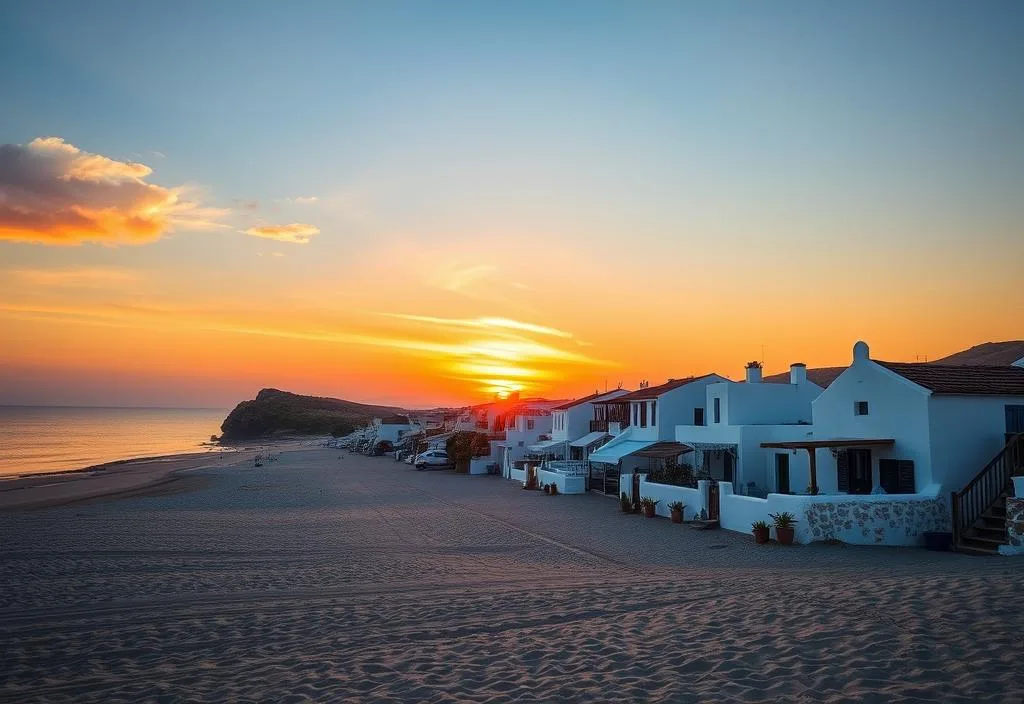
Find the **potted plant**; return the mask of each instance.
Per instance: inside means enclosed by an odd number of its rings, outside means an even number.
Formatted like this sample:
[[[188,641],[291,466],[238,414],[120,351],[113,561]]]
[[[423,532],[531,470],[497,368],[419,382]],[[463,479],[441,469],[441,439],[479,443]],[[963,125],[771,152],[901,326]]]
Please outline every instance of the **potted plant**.
[[[670,510],[670,516],[673,523],[683,523],[683,513],[685,506],[681,501],[670,502],[668,506]]]
[[[792,545],[794,538],[794,526],[796,522],[794,515],[788,512],[781,512],[777,514],[770,514],[775,528],[777,542],[782,545]]]
[[[818,495],[820,492],[820,488],[814,485],[810,485],[806,488],[805,493],[809,495]]]
[[[623,513],[632,513],[632,504],[630,499],[628,495],[624,492],[622,492],[620,498],[620,508]]]
[[[556,483],[552,482],[550,485],[550,494],[553,496],[558,494],[558,487]]]
[[[551,494],[551,485],[546,483],[543,485],[543,489],[545,493],[546,494]]]
[[[655,509],[659,501],[649,497],[640,497],[640,504],[644,514],[648,518],[655,518]]]
[[[770,527],[768,523],[762,520],[752,523],[752,532],[755,538],[756,543],[760,544],[767,543],[770,537]]]

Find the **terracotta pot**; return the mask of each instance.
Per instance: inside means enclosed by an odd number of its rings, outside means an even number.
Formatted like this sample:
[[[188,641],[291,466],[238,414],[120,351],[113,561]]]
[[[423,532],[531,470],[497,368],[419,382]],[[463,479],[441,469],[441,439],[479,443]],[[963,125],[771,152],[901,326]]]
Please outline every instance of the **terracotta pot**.
[[[794,534],[795,530],[791,527],[787,528],[776,527],[776,538],[778,543],[782,545],[792,545],[794,540]]]
[[[551,495],[556,495],[558,494],[558,490],[557,485],[553,484],[552,484],[550,488],[550,491]]]
[[[770,536],[770,528],[763,528],[761,529],[753,529],[752,531],[755,538],[756,543],[759,544],[768,543]]]
[[[654,518],[656,514],[654,506],[644,506],[643,511],[644,515],[648,518]]]
[[[671,511],[671,521],[678,524],[683,522],[683,515],[682,510],[675,509]]]

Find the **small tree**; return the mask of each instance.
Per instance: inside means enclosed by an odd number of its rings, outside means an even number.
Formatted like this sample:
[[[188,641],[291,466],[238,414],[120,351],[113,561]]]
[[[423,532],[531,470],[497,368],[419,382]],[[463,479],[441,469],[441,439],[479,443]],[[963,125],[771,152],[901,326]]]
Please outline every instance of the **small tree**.
[[[468,473],[470,460],[475,457],[484,457],[491,453],[490,443],[486,434],[469,431],[461,431],[453,434],[446,442],[446,448],[449,459],[454,463],[456,472]]]

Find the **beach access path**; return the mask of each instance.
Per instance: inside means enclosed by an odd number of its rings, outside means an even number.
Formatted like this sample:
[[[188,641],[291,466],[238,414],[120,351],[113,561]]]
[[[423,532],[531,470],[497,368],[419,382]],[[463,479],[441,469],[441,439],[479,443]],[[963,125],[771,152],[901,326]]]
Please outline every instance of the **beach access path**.
[[[550,497],[501,478],[414,471],[409,465],[327,449],[285,451],[260,468],[237,456],[236,464],[191,470],[201,481],[174,491],[121,495],[35,510],[0,511],[0,570],[0,640],[4,645],[0,700],[16,702],[275,701],[549,702],[553,701],[780,702],[1021,702],[1024,698],[1020,651],[1022,560],[932,553],[923,550],[832,546],[756,546],[750,537],[723,531],[702,531],[619,512],[617,500],[591,495]]]

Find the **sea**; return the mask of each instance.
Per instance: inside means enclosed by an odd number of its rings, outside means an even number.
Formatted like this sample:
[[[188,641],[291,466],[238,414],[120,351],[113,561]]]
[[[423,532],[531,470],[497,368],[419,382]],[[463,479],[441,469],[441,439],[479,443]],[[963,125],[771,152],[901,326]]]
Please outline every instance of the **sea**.
[[[210,443],[211,435],[220,435],[220,425],[229,411],[222,409],[196,409],[0,406],[0,477],[76,469],[119,460],[189,452],[217,451]]]

